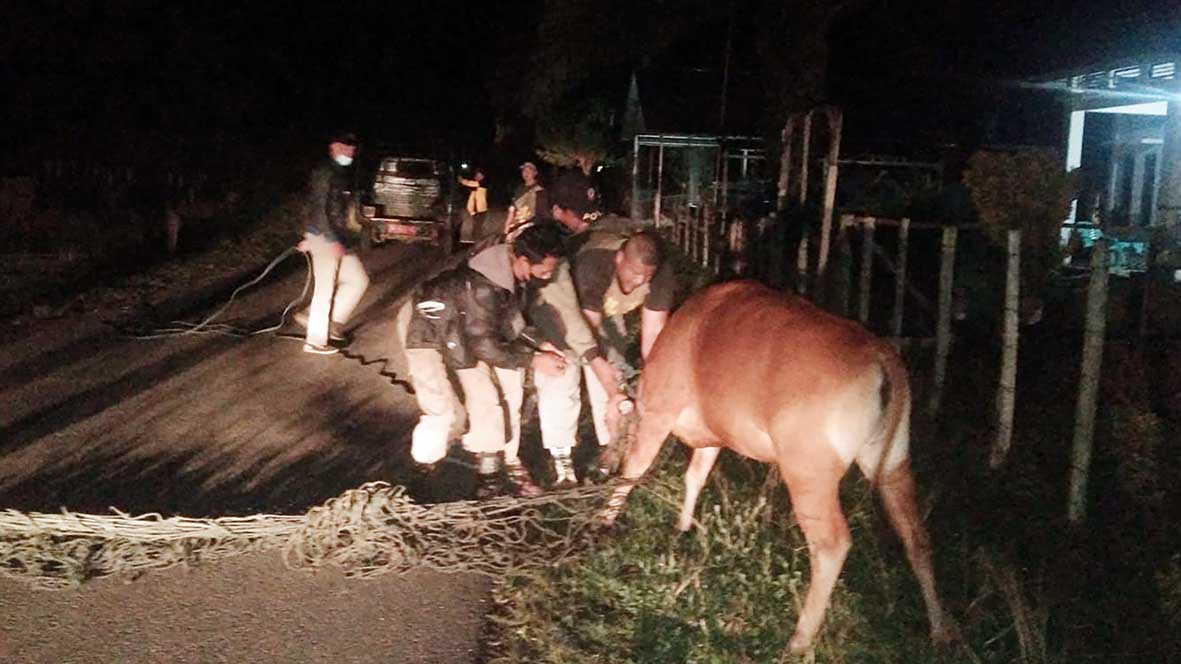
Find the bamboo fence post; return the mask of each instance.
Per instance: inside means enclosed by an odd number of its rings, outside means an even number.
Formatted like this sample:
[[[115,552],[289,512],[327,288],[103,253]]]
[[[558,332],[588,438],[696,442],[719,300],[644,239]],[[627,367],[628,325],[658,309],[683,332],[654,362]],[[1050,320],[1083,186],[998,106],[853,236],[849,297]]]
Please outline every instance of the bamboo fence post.
[[[875,217],[866,217],[861,224],[863,229],[862,238],[859,290],[859,310],[858,319],[863,324],[868,322],[872,281],[873,255],[873,246],[876,221]]]
[[[855,222],[853,215],[842,215],[837,238],[840,264],[839,291],[837,295],[837,301],[838,313],[844,317],[849,317],[850,295],[852,280],[852,267],[851,244],[849,239],[850,229]]]
[[[1003,347],[1001,372],[997,395],[997,412],[998,426],[990,457],[990,466],[994,469],[998,468],[1004,463],[1012,441],[1015,401],[1019,335],[1020,273],[1021,251],[1021,230],[1009,230],[1008,235],[1008,263],[1003,328]]]
[[[710,266],[710,261],[713,260],[713,224],[711,219],[707,219],[706,215],[700,215],[702,219],[702,266],[709,270]]]
[[[767,233],[771,240],[768,244],[769,250],[767,259],[769,263],[767,275],[768,282],[772,287],[779,288],[783,281],[785,250],[785,223],[781,214],[776,214],[772,219],[772,226],[768,229]]]
[[[937,309],[936,348],[933,385],[929,408],[932,417],[936,416],[940,408],[951,344],[951,317],[955,264],[955,257],[958,234],[958,228],[951,226],[943,226],[942,238],[940,280]]]
[[[808,288],[808,270],[809,258],[808,254],[809,248],[809,234],[806,229],[802,234],[798,247],[797,256],[797,276],[796,291],[802,296],[807,294]]]
[[[793,114],[788,116],[781,134],[782,150],[780,164],[780,171],[777,196],[777,210],[781,210],[786,207],[789,195],[790,176],[792,149],[794,138],[796,122],[796,116]]]
[[[831,108],[827,114],[829,122],[830,134],[829,152],[826,158],[825,179],[825,188],[821,224],[821,233],[816,271],[818,278],[823,278],[826,272],[830,249],[836,190],[839,170],[839,161],[840,147],[843,129],[843,112],[838,108]]]
[[[1077,524],[1085,519],[1086,507],[1086,493],[1092,449],[1101,368],[1105,343],[1108,273],[1106,240],[1100,240],[1095,243],[1091,261],[1091,271],[1087,301],[1087,312],[1081,373],[1075,421],[1068,505],[1068,520]]]
[[[897,258],[895,277],[896,281],[895,288],[894,309],[891,324],[891,332],[893,337],[901,339],[902,333],[903,314],[906,285],[910,219],[903,218],[899,226]]]
[[[804,116],[803,120],[801,154],[800,159],[799,188],[799,203],[801,207],[807,202],[807,189],[808,185],[811,132],[813,113],[814,109],[807,112]]]

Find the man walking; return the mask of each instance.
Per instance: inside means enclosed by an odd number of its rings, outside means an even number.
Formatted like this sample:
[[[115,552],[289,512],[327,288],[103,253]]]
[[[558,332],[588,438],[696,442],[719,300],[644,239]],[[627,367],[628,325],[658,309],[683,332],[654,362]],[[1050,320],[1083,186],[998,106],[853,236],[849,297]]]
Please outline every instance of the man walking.
[[[344,342],[343,326],[347,323],[369,284],[369,277],[355,251],[358,237],[348,227],[348,216],[354,203],[348,175],[357,147],[357,139],[352,133],[337,133],[330,138],[326,158],[313,169],[309,181],[305,211],[305,234],[298,248],[310,255],[315,285],[311,303],[307,311],[296,314],[295,321],[307,327],[303,352],[324,355],[334,354],[340,350],[328,341]]]

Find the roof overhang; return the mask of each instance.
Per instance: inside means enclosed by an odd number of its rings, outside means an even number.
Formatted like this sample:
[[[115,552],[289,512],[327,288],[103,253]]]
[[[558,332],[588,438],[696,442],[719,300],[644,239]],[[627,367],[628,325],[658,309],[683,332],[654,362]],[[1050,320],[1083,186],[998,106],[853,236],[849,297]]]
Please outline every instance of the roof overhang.
[[[1156,108],[1155,103],[1181,100],[1181,53],[1150,53],[1134,58],[1119,59],[1031,78],[1021,82],[1023,86],[1055,92],[1066,99],[1074,110],[1095,110],[1115,107]]]
[[[762,138],[752,136],[730,135],[684,134],[677,134],[673,133],[663,134],[644,133],[636,135],[634,139],[636,146],[667,147],[719,147],[725,145],[744,144],[762,144]]]

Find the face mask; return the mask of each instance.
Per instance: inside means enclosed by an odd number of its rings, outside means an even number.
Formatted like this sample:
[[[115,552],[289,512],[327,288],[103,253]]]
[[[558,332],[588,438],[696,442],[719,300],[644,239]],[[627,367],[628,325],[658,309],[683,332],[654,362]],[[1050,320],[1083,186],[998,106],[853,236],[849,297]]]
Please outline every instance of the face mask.
[[[348,166],[353,162],[353,158],[346,155],[337,155],[333,158],[339,165],[344,166]]]
[[[549,283],[551,279],[544,279],[531,275],[527,283],[530,288],[537,289],[543,287]]]

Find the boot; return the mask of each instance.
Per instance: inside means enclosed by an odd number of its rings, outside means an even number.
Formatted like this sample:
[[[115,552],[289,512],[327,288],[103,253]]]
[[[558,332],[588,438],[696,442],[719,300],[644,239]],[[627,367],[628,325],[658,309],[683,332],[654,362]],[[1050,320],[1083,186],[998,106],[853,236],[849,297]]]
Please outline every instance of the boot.
[[[569,488],[577,485],[577,479],[574,468],[573,461],[569,453],[555,453],[553,456],[553,463],[555,474],[554,488]]]
[[[508,487],[514,496],[524,498],[542,496],[545,491],[534,482],[529,472],[519,460],[505,463],[505,470]]]
[[[484,500],[499,497],[505,495],[506,489],[503,477],[500,472],[494,473],[483,473],[479,474],[477,479],[476,500]]]
[[[476,498],[481,500],[504,495],[505,490],[501,456],[495,453],[481,453],[476,455],[478,476],[477,481]]]

